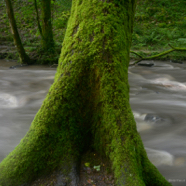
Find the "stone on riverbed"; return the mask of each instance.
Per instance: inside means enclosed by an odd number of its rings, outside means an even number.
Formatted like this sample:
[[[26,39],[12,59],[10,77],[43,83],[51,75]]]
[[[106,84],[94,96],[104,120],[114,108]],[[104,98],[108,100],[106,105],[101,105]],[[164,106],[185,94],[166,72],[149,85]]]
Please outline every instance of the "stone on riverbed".
[[[154,66],[154,63],[142,62],[144,63],[138,63],[139,66],[143,66],[150,67]]]
[[[169,153],[165,151],[156,150],[148,148],[145,148],[146,151],[149,159],[155,166],[166,165],[172,166],[174,161],[174,156]]]
[[[145,121],[150,122],[156,123],[158,122],[162,122],[165,120],[157,115],[153,114],[147,114],[144,119]]]

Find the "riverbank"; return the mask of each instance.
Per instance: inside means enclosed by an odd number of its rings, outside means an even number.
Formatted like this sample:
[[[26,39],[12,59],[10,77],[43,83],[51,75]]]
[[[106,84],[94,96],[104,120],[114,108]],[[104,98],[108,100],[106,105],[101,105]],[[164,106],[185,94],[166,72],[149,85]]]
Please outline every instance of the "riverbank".
[[[170,49],[169,44],[175,47],[185,48],[186,44],[186,4],[185,0],[168,0],[164,1],[158,0],[139,0],[137,6],[135,20],[134,24],[132,45],[131,50],[139,53],[145,56],[151,56]],[[52,7],[52,16],[53,32],[55,44],[55,55],[47,54],[43,52],[40,48],[41,37],[38,30],[36,18],[36,14],[33,3],[25,0],[21,0],[19,1],[14,1],[13,3],[16,21],[20,36],[26,51],[34,63],[39,64],[50,64],[57,63],[61,48],[61,44],[63,40],[67,23],[70,13],[71,1],[66,2],[65,0],[59,2],[57,1],[53,2]],[[13,41],[6,12],[6,8],[4,2],[0,2],[0,59],[14,59],[18,60],[18,55],[13,43]],[[173,52],[159,58],[159,60],[186,60],[186,52]],[[130,58],[136,60],[139,58],[135,55],[131,54]],[[40,4],[38,4],[38,8],[40,9]]]

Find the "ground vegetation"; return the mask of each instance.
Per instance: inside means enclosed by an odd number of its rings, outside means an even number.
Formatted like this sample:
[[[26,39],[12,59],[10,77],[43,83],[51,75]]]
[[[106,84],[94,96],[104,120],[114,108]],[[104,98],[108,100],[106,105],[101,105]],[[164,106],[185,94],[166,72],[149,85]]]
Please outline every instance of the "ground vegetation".
[[[145,56],[157,55],[157,54],[170,49],[169,44],[175,47],[181,48],[185,48],[186,42],[186,12],[185,14],[186,5],[185,0],[163,0],[165,1],[157,0],[148,1],[150,0],[139,0],[137,3],[137,8],[135,17],[133,37],[131,50]],[[41,35],[37,25],[37,16],[33,0],[18,0],[13,1],[14,11],[18,29],[24,46],[26,46],[26,51],[32,59],[35,59],[35,62],[44,64],[57,63],[61,48],[61,44],[64,38],[67,22],[70,14],[71,0],[51,0],[51,19],[53,30],[53,35],[56,55],[44,54],[41,49]],[[0,58],[11,58],[15,59],[19,57],[12,48],[13,44],[13,40],[11,34],[7,15],[5,9],[5,5],[2,0],[0,3],[0,41],[2,46],[7,46],[7,50],[0,50]],[[172,52],[168,54],[160,57],[159,59],[172,59],[185,60],[185,52]],[[41,3],[37,0],[39,18],[41,22]],[[136,55],[131,53],[131,58],[136,59]]]

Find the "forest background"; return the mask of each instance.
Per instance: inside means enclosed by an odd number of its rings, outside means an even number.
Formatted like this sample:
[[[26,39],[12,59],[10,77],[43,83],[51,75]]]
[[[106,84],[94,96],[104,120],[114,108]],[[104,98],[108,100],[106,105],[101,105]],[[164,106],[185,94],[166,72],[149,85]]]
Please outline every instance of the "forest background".
[[[131,50],[137,52],[143,56],[151,56],[170,49],[169,43],[172,46],[181,48],[186,46],[186,0],[139,0],[138,3],[135,18],[135,23],[133,33],[132,47]],[[33,61],[38,64],[50,64],[57,63],[61,50],[61,44],[63,40],[69,16],[70,16],[71,0],[51,0],[51,7],[53,35],[55,46],[55,53],[45,52],[41,51],[41,36],[38,29],[36,12],[34,4],[34,0],[13,0],[12,2],[18,30],[24,47],[26,52]],[[0,59],[13,59],[17,60],[19,56],[14,45],[12,36],[10,29],[8,17],[6,11],[5,2],[2,0],[0,2]],[[161,59],[168,60],[186,60],[185,52],[181,52],[175,51],[161,57]],[[40,0],[37,0],[38,11],[41,15],[41,4]],[[135,54],[131,53],[131,59],[139,58]]]

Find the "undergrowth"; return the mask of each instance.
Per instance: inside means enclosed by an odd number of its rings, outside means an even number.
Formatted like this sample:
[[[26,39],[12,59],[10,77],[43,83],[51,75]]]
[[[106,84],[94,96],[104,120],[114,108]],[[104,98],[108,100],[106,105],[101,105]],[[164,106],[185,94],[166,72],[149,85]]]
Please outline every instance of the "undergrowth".
[[[139,0],[138,3],[135,18],[135,22],[133,31],[132,50],[146,52],[151,54],[154,52],[159,52],[170,48],[168,44],[177,47],[186,47],[186,0]],[[23,44],[26,48],[27,53],[33,55],[37,57],[40,56],[39,63],[49,63],[44,60],[50,57],[46,55],[41,56],[40,47],[41,37],[38,30],[37,26],[36,17],[36,13],[34,7],[34,0],[20,0],[18,1],[13,1],[13,5],[18,28]],[[71,0],[51,0],[52,10],[52,18],[53,32],[56,50],[56,56],[51,56],[52,59],[53,57],[57,60],[60,53],[61,48],[61,44],[65,35],[66,27],[70,13],[71,4]],[[3,1],[0,4],[0,41],[1,45],[13,45],[13,40],[10,31],[9,24],[5,9],[5,5]],[[170,54],[168,57],[173,58],[177,56],[178,58],[185,59],[185,53],[176,52]],[[41,1],[37,0],[39,11],[40,13],[40,2]],[[33,52],[33,46],[35,49]],[[29,49],[32,48],[32,51]]]
[[[154,51],[164,50],[169,48],[168,43],[176,47],[186,47],[186,11],[185,13],[186,5],[186,1],[184,0],[139,0],[138,3],[137,9],[135,17],[135,22],[133,36],[132,49],[137,50],[144,50],[151,51],[156,50]]]

